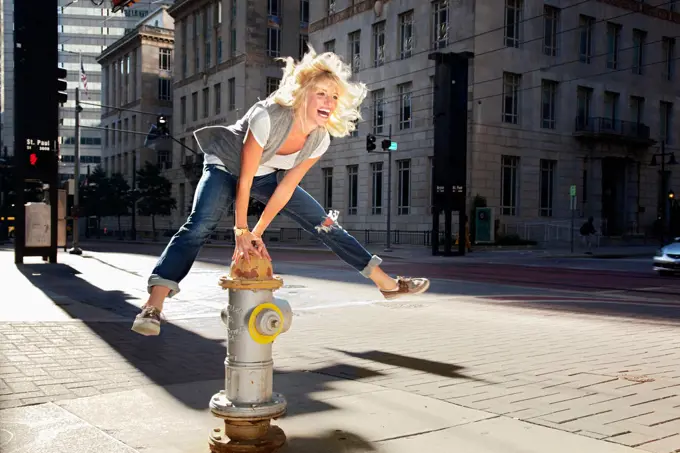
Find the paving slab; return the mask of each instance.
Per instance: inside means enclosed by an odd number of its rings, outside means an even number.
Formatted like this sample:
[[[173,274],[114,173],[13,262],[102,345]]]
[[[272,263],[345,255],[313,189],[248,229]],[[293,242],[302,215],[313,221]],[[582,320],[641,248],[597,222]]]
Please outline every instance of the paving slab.
[[[0,451],[5,453],[136,453],[134,449],[129,447],[66,410],[52,403],[8,409],[0,411]]]
[[[280,453],[349,453],[370,452],[409,453],[420,450],[435,453],[454,450],[479,453],[528,453],[550,451],[554,453],[585,451],[592,453],[632,453],[638,450],[523,422],[425,397],[350,380],[340,380],[316,373],[285,373],[275,375],[275,390],[283,393],[289,399],[289,412],[275,423],[286,432],[288,442]],[[222,423],[206,409],[192,409],[202,403],[207,407],[210,396],[222,387],[223,381],[212,380],[164,387],[150,385],[121,392],[5,410],[1,412],[9,442],[5,441],[6,453],[74,453],[102,451],[109,453],[194,453],[207,451],[208,432]]]
[[[380,443],[377,451],[381,453],[411,453],[416,451],[433,452],[441,452],[508,453],[572,453],[576,452],[599,453],[633,453],[639,450],[582,436],[572,434],[541,426],[531,424],[505,417],[498,417],[421,435]]]

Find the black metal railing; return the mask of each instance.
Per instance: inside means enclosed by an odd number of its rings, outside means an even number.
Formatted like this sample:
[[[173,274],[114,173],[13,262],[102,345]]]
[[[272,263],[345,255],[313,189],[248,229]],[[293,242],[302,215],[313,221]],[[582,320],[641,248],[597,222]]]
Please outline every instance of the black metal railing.
[[[606,135],[637,140],[650,140],[650,128],[643,123],[631,121],[626,121],[602,117],[587,117],[577,116],[575,120],[575,132],[581,134]]]

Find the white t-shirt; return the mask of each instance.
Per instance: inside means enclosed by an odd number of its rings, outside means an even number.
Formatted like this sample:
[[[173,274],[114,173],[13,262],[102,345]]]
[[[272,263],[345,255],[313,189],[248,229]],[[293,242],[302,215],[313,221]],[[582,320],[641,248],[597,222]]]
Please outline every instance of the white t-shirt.
[[[260,146],[264,147],[268,139],[271,127],[269,114],[265,108],[262,107],[256,108],[252,114],[244,141],[247,137],[247,131],[251,132],[254,138]],[[275,155],[265,164],[258,167],[255,176],[261,176],[272,173],[277,170],[288,170],[292,168],[300,151],[287,155]],[[327,151],[330,144],[330,136],[327,132],[325,137],[310,156],[310,158],[315,158],[320,157]],[[205,155],[205,164],[215,164],[220,168],[224,169],[224,165],[219,158],[213,155]]]

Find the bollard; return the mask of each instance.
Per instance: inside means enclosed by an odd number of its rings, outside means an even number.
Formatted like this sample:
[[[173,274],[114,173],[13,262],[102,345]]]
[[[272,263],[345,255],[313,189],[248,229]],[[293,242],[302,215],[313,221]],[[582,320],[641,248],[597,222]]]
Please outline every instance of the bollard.
[[[272,425],[270,420],[279,418],[285,413],[287,405],[285,397],[281,394],[273,392],[273,373],[272,344],[277,336],[289,330],[292,322],[292,309],[286,301],[274,300],[273,292],[283,285],[282,278],[273,275],[272,262],[252,256],[249,265],[243,261],[231,265],[230,275],[221,277],[219,283],[222,288],[229,291],[229,301],[221,313],[222,322],[227,326],[227,353],[225,361],[225,388],[211,398],[210,407],[212,414],[224,421],[224,428],[214,428],[210,434],[209,446],[212,453],[267,453],[275,451],[285,444],[286,437],[282,429]]]

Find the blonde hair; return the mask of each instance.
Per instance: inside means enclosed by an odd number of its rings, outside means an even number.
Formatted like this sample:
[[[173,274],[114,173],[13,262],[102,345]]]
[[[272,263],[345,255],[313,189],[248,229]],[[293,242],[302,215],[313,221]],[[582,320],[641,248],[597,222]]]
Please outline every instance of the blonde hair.
[[[331,52],[317,54],[309,44],[308,51],[298,63],[291,57],[277,59],[286,62],[281,81],[278,89],[270,95],[270,99],[279,104],[297,109],[306,103],[308,90],[314,87],[322,80],[332,80],[337,86],[339,91],[336,109],[331,115],[326,125],[329,134],[335,137],[343,137],[348,135],[356,129],[355,122],[362,119],[360,112],[360,106],[367,94],[367,89],[364,83],[350,81],[352,73],[351,68],[341,60],[339,56]]]

